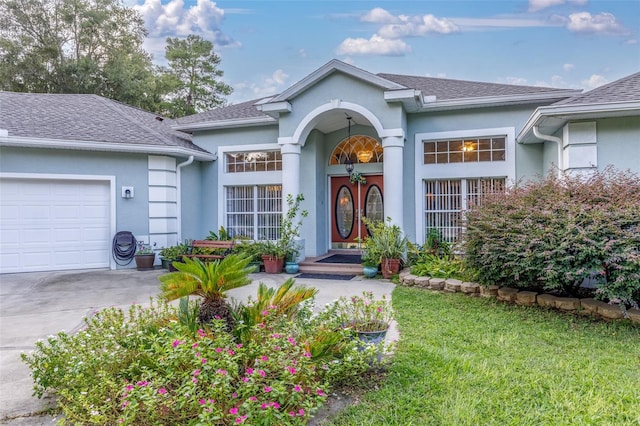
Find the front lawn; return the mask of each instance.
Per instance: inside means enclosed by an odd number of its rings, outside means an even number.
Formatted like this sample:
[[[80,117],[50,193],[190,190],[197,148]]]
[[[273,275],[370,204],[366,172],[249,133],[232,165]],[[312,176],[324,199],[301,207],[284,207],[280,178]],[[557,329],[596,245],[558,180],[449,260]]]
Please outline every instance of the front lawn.
[[[344,411],[330,424],[339,425],[640,425],[640,328],[627,323],[607,323],[534,308],[505,305],[496,301],[455,294],[444,294],[400,287],[394,291],[393,302],[402,338],[387,378],[380,389],[364,396],[361,403]]]

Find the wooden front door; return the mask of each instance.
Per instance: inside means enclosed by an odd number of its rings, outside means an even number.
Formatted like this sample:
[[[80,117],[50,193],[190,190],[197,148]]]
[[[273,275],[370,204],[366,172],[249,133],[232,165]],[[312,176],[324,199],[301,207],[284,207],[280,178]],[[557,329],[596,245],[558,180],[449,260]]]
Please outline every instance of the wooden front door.
[[[383,203],[383,175],[366,175],[366,184],[359,185],[350,183],[349,176],[331,177],[331,215],[332,229],[331,233],[332,243],[332,248],[356,248],[359,235],[362,239],[369,235],[366,227],[360,218],[363,216],[376,221],[384,220]]]

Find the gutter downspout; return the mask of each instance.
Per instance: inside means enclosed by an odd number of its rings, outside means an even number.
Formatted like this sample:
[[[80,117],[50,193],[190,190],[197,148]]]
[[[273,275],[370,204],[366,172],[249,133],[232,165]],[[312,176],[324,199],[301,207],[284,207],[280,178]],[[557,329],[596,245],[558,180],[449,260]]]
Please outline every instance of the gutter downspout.
[[[190,155],[188,159],[184,162],[177,165],[176,176],[176,181],[177,197],[176,201],[177,207],[177,237],[178,241],[182,241],[182,228],[181,197],[181,169],[186,166],[192,164],[194,160],[194,156]]]
[[[563,165],[563,142],[562,138],[541,133],[537,125],[532,128],[534,136],[542,140],[546,141],[555,142],[558,147],[558,165],[557,169],[558,169],[557,173],[558,177],[561,174]]]

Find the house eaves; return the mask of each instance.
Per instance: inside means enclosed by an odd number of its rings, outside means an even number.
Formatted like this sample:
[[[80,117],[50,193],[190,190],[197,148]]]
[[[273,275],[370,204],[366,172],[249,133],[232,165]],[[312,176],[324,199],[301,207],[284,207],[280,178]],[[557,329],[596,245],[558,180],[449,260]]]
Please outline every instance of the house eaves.
[[[439,101],[435,96],[424,96],[424,101],[420,108],[419,112],[430,111],[442,111],[466,109],[504,106],[515,105],[523,105],[541,102],[552,102],[557,101],[580,94],[581,90],[557,90],[559,91],[537,93],[510,95],[506,95],[466,98]]]
[[[167,146],[143,144],[133,144],[102,142],[71,140],[48,139],[13,136],[9,136],[4,132],[0,134],[0,146],[7,146],[27,148],[62,149],[107,152],[115,152],[165,155],[185,157],[193,156],[195,160],[202,161],[213,161],[217,160],[217,154],[195,150],[178,146]]]
[[[270,103],[274,103],[291,100],[317,83],[328,76],[336,72],[340,72],[379,87],[385,90],[391,90],[406,89],[407,87],[381,77],[338,60],[333,59],[321,67],[293,85],[281,94],[271,99]]]
[[[520,143],[539,143],[544,142],[533,134],[533,128],[537,126],[542,133],[552,135],[565,125],[568,121],[617,117],[636,116],[640,116],[640,101],[635,100],[633,101],[605,103],[597,104],[559,104],[541,107],[537,108],[535,112],[531,115],[517,136],[516,140]]]
[[[190,132],[202,130],[211,130],[231,128],[240,128],[261,126],[270,125],[277,125],[278,120],[269,116],[264,116],[262,117],[257,117],[239,118],[224,120],[215,120],[199,122],[187,124],[172,124],[171,127],[175,130],[186,132]]]

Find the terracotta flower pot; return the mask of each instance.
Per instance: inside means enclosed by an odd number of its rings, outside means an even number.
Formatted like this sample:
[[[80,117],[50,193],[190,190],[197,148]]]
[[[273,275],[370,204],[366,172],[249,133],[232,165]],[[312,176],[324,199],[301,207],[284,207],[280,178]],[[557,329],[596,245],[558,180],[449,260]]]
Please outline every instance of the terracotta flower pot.
[[[264,264],[265,272],[272,274],[281,273],[283,269],[285,260],[284,257],[279,257],[271,255],[262,255],[262,259]]]
[[[153,270],[154,268],[155,257],[155,253],[153,254],[143,254],[135,255],[136,268],[140,271]]]
[[[393,259],[383,258],[381,268],[383,278],[388,279],[394,275],[399,273],[401,264],[401,259]]]

